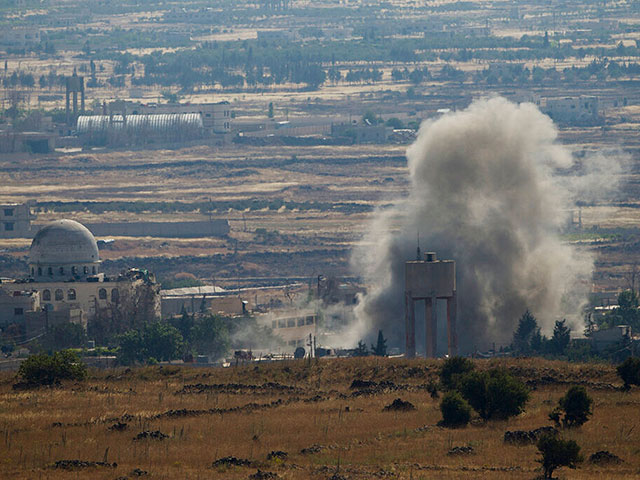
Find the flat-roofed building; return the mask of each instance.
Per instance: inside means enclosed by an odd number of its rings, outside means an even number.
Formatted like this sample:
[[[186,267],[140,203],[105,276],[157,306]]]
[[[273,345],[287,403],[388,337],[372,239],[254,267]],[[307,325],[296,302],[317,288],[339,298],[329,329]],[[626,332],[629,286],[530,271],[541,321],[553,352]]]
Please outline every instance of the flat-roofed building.
[[[31,220],[35,219],[35,215],[31,214],[31,209],[29,204],[8,203],[9,204],[0,204],[0,238],[30,238],[33,234]]]

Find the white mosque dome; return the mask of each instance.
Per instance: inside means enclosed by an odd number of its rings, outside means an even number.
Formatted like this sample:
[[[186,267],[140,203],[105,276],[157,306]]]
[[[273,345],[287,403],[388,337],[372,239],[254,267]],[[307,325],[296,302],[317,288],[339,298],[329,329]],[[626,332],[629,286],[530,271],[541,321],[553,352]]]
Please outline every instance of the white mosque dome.
[[[75,221],[66,219],[52,222],[41,228],[35,236],[32,242],[29,253],[29,266],[31,270],[31,276],[39,280],[51,280],[55,277],[57,281],[62,278],[77,279],[96,273],[97,266],[100,262],[97,243],[92,233],[83,225]]]

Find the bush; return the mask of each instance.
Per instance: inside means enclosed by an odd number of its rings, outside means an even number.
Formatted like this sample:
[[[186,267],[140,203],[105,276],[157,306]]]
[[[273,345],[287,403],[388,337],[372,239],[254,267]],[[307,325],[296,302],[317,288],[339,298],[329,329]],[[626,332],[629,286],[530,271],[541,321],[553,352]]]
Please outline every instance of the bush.
[[[623,363],[618,366],[616,370],[618,374],[624,382],[624,389],[628,391],[631,387],[631,385],[640,385],[640,358],[632,357],[628,357]]]
[[[576,442],[572,440],[564,440],[552,434],[547,434],[540,437],[537,444],[537,447],[543,457],[538,461],[542,464],[545,479],[551,479],[554,470],[559,467],[564,466],[571,468],[575,468],[576,464],[582,461],[580,453],[580,448]]]
[[[440,381],[444,389],[456,389],[458,385],[458,379],[465,374],[472,371],[475,367],[472,361],[466,358],[460,357],[451,357],[444,362],[440,372]]]
[[[460,378],[460,391],[462,395],[483,419],[499,418],[504,419],[522,413],[529,398],[529,393],[524,385],[505,371],[501,369],[493,369],[486,372],[470,372]]]
[[[593,401],[583,386],[572,386],[567,392],[559,401],[559,405],[549,416],[559,427],[560,423],[567,428],[580,426],[588,421],[588,417],[592,414],[591,408]],[[561,417],[564,413],[564,418]]]
[[[456,391],[451,391],[444,396],[440,405],[440,409],[443,417],[442,425],[448,427],[459,427],[467,425],[471,417],[471,408],[465,399]]]
[[[21,384],[27,386],[42,386],[58,384],[63,380],[82,380],[86,378],[87,369],[85,364],[82,363],[77,353],[70,350],[63,350],[50,355],[45,354],[33,355],[26,359],[20,366],[17,377]]]

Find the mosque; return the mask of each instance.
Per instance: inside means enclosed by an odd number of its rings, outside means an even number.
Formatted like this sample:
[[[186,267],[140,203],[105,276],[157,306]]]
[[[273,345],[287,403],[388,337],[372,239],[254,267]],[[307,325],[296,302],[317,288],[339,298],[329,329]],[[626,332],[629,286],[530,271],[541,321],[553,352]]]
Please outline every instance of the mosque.
[[[24,326],[28,337],[36,334],[52,324],[70,321],[81,324],[86,327],[88,322],[104,319],[108,321],[128,322],[131,328],[160,318],[160,288],[153,275],[142,269],[131,269],[114,276],[108,276],[100,271],[100,261],[97,243],[92,233],[83,225],[75,221],[66,219],[54,221],[43,226],[34,237],[29,251],[28,262],[28,277],[24,279],[1,279],[0,284],[0,327],[16,323]]]

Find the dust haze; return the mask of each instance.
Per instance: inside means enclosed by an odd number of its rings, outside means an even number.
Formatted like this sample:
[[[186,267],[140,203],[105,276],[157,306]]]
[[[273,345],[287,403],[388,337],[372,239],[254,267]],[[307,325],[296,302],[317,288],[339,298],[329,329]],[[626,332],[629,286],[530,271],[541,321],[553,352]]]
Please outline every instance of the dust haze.
[[[404,261],[416,258],[417,233],[423,251],[436,251],[439,259],[453,259],[457,261],[458,331],[460,353],[509,342],[518,319],[527,308],[535,314],[544,333],[551,334],[555,320],[565,317],[579,330],[580,311],[589,291],[594,259],[590,254],[561,241],[559,234],[565,226],[578,198],[607,194],[605,185],[612,189],[620,167],[617,160],[599,156],[582,161],[593,165],[576,174],[566,174],[577,165],[571,152],[557,142],[557,131],[552,121],[532,104],[518,104],[497,97],[475,101],[465,110],[422,123],[417,139],[407,150],[410,185],[409,195],[394,202],[392,206],[377,213],[366,237],[353,256],[354,269],[370,287],[355,309],[356,319],[347,338],[354,343],[381,327],[393,345],[402,346],[404,331]]]

